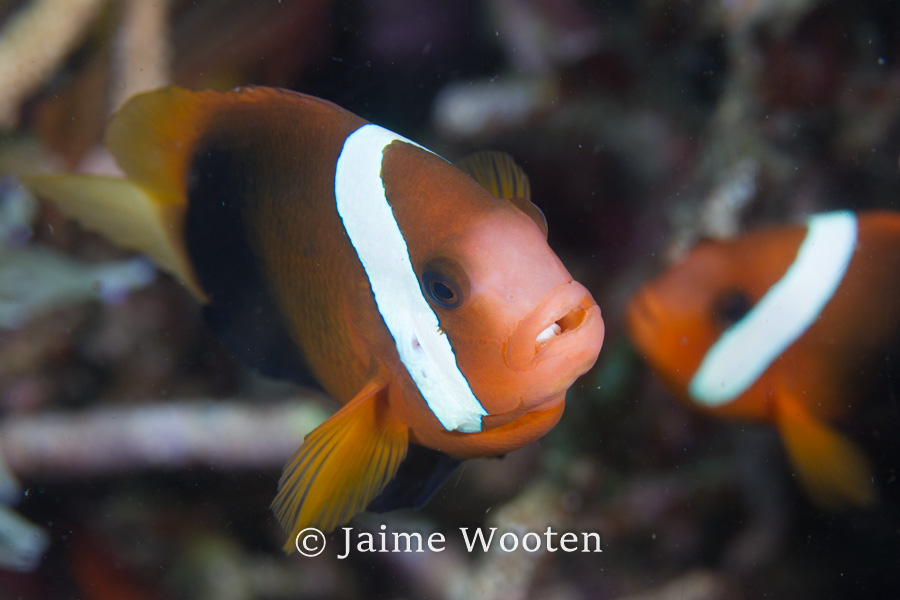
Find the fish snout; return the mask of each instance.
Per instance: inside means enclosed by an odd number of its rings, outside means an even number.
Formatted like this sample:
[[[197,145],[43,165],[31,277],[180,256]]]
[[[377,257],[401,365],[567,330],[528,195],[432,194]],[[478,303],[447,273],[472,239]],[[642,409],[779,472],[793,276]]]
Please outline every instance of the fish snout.
[[[589,356],[592,365],[601,347],[604,335],[604,327],[599,307],[585,287],[573,280],[553,288],[534,310],[521,321],[509,340],[505,358],[508,365],[515,370],[529,370],[534,368],[544,356],[563,355],[576,361],[580,355]]]
[[[654,343],[665,331],[667,321],[663,318],[665,314],[665,304],[660,302],[659,295],[652,286],[646,285],[637,291],[628,302],[625,313],[625,323],[628,334],[635,346],[645,351],[652,347]]]
[[[651,322],[655,320],[653,312],[652,303],[650,299],[650,294],[647,287],[643,287],[633,294],[627,304],[625,314],[626,321],[628,326],[632,327],[637,323]]]

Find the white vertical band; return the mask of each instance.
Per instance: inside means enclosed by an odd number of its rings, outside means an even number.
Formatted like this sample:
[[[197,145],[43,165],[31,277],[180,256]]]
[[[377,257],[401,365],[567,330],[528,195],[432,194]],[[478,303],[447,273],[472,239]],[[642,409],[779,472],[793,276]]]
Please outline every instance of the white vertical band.
[[[689,385],[690,397],[700,405],[715,407],[731,402],[750,387],[781,354],[813,324],[840,284],[852,257],[857,242],[857,225],[855,215],[847,210],[810,217],[808,224],[808,232],[798,251],[796,258],[785,274],[742,319],[727,329],[707,353]]]
[[[337,162],[335,176],[335,193],[338,213],[368,277],[377,307],[395,342],[399,356],[433,414],[447,431],[481,432],[481,418],[487,414],[458,367],[453,350],[446,335],[440,329],[438,318],[422,294],[420,285],[411,263],[408,248],[388,202],[381,174],[384,151],[394,140],[418,145],[379,126],[366,124],[348,136]]]

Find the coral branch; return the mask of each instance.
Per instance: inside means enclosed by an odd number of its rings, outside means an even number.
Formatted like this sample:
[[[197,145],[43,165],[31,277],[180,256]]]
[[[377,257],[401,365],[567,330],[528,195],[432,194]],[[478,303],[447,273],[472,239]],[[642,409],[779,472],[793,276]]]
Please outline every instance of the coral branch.
[[[95,14],[105,2],[101,0],[34,0],[29,6],[13,17],[0,34],[0,128],[13,128],[18,120],[18,109],[25,98],[31,93],[57,68],[59,63],[80,40]]]
[[[79,413],[43,413],[38,415],[9,417],[0,424],[0,450],[11,470],[23,478],[81,477],[162,467],[177,468],[198,464],[234,468],[278,467],[295,450],[307,433],[325,418],[325,412],[307,398],[296,401],[267,404],[247,404],[230,401],[197,401],[122,407],[102,407]]]
[[[171,52],[169,42],[169,30],[167,17],[168,1],[125,0],[118,33],[116,39],[116,48],[113,58],[113,79],[111,93],[111,109],[116,110],[130,95],[166,85],[170,82],[169,68]]]

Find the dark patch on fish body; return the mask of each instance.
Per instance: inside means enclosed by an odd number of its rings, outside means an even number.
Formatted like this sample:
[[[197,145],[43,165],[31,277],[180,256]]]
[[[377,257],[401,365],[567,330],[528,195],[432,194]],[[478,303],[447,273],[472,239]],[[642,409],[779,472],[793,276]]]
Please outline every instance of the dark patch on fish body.
[[[463,461],[452,457],[444,453],[415,444],[410,444],[407,455],[401,464],[396,475],[366,508],[368,512],[382,513],[394,510],[417,508],[424,506],[436,492],[456,470]]]
[[[263,191],[259,174],[262,149],[230,127],[199,142],[187,175],[188,206],[185,226],[186,246],[201,285],[211,299],[204,316],[233,354],[265,375],[291,379],[299,383],[318,386],[303,357],[301,350],[290,336],[279,309],[268,288],[259,269],[260,259],[250,245],[248,212],[254,209],[256,200]]]

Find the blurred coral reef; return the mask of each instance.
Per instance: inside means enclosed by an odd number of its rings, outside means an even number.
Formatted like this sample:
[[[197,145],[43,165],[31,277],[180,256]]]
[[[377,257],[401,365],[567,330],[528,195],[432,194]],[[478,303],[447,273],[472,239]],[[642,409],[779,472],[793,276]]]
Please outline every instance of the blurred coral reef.
[[[900,525],[897,480],[888,481],[886,505],[872,512],[832,515],[817,512],[797,489],[773,431],[690,414],[667,395],[627,344],[621,324],[624,303],[636,287],[702,238],[731,236],[756,224],[778,222],[829,208],[896,208],[900,179],[900,3],[796,0],[617,1],[607,0],[386,0],[378,3],[349,0],[6,0],[0,6],[0,463],[0,561],[0,599],[112,598],[415,598],[699,600],[733,598],[887,598],[900,596]],[[562,422],[546,439],[503,458],[471,461],[421,511],[362,516],[353,525],[362,530],[444,532],[448,547],[441,553],[326,553],[310,560],[281,554],[281,532],[268,510],[281,466],[303,435],[335,407],[318,393],[259,377],[239,367],[204,326],[198,305],[173,280],[72,224],[50,205],[36,203],[17,185],[16,175],[67,170],[115,172],[100,144],[106,118],[128,95],[171,82],[194,88],[255,84],[281,86],[321,96],[452,158],[485,148],[509,151],[530,175],[534,199],[548,217],[551,245],[602,306],[608,339],[596,367],[572,388]],[[603,553],[467,552],[456,532],[481,526],[520,531],[595,531],[601,534]],[[879,424],[887,444],[872,455],[896,465],[897,399],[861,425]]]

